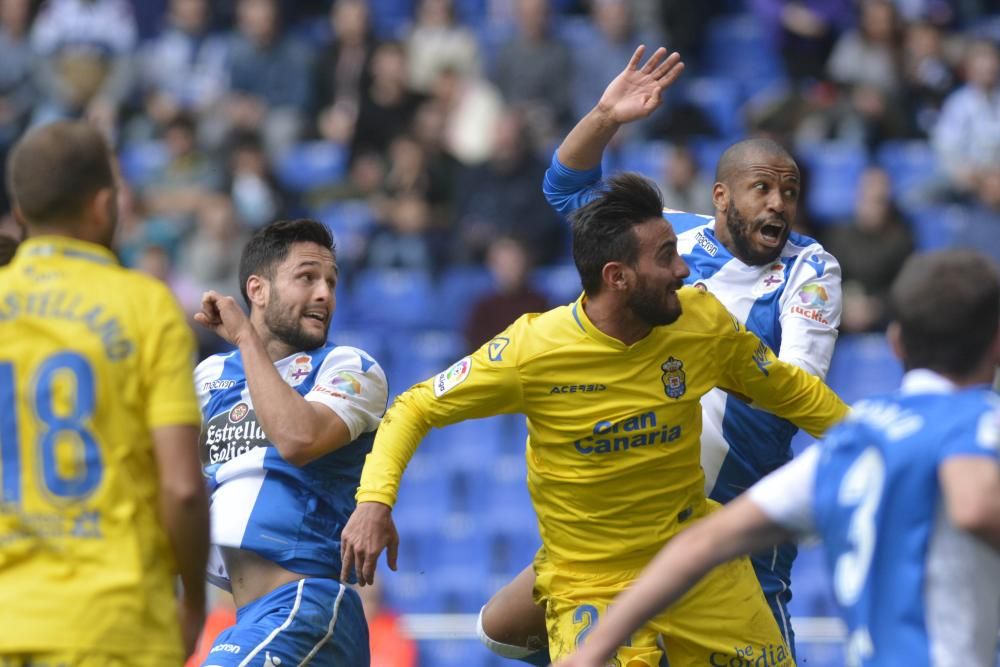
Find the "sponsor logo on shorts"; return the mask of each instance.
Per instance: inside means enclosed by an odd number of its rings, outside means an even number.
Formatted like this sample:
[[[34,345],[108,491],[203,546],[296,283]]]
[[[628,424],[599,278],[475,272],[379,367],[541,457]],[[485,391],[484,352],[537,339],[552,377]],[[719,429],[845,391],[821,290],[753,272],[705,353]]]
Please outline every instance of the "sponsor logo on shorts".
[[[709,656],[708,664],[714,667],[789,667],[793,664],[786,647],[782,644],[777,645],[769,644],[765,647],[749,645],[742,647],[734,647],[731,651],[719,652],[712,652]]]
[[[241,651],[241,646],[234,644],[225,643],[214,646],[210,651],[210,655],[212,653],[222,652],[234,654],[239,654]]]
[[[472,358],[467,356],[460,360],[444,371],[436,376],[433,384],[435,396],[439,398],[455,387],[462,383],[471,373],[472,365]]]
[[[265,651],[265,659],[262,667],[276,667],[282,665],[283,661],[279,657],[271,655],[269,651]]]

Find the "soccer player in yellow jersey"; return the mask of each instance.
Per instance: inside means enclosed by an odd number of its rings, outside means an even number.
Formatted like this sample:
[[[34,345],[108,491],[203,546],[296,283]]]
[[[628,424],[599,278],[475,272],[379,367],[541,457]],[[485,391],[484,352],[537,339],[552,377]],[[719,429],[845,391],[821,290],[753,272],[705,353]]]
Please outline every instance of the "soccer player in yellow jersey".
[[[372,581],[378,555],[388,546],[389,565],[394,567],[398,538],[390,516],[402,471],[428,428],[500,413],[526,414],[528,483],[544,546],[536,560],[535,600],[544,605],[551,658],[565,656],[584,638],[617,592],[625,589],[664,542],[693,520],[711,511],[700,466],[701,397],[716,386],[728,389],[818,435],[846,414],[846,406],[815,377],[777,359],[771,350],[733,318],[711,294],[681,285],[689,270],[677,252],[676,239],[655,186],[635,173],[610,178],[601,194],[573,214],[573,254],[585,292],[574,304],[524,316],[469,357],[402,394],[385,417],[363,471],[356,510],[342,534],[345,573],[355,566],[363,583]],[[750,566],[745,558],[712,575],[677,607],[655,618],[618,650],[616,660],[623,665],[659,665],[658,634],[664,635],[670,666],[732,664],[751,647],[775,656],[769,666],[794,664]]]
[[[17,218],[26,224],[30,234],[8,266],[0,269],[0,662],[4,667],[179,666],[192,648],[204,618],[204,571],[207,554],[207,501],[196,448],[200,416],[192,384],[193,338],[176,303],[164,284],[119,266],[109,247],[116,222],[116,174],[110,151],[97,131],[83,122],[60,122],[31,131],[13,149],[8,167],[8,183]],[[180,601],[174,591],[177,572],[185,590]]]

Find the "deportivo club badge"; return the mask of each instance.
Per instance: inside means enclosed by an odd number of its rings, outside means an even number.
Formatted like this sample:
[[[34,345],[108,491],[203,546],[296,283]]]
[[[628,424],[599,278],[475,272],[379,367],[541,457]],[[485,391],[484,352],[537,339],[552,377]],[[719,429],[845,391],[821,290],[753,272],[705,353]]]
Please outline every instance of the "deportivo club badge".
[[[683,368],[683,362],[671,356],[660,367],[664,371],[661,378],[664,385],[665,394],[669,397],[674,399],[678,399],[686,392],[685,375]]]

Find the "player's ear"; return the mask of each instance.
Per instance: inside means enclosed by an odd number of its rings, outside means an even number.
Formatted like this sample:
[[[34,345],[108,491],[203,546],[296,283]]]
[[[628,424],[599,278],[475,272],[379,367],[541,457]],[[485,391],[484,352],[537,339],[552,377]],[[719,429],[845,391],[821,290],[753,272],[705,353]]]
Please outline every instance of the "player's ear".
[[[628,284],[627,271],[627,267],[624,263],[618,262],[609,262],[602,268],[602,283],[612,291],[624,291]]]
[[[249,276],[246,287],[247,295],[251,305],[261,308],[266,305],[269,294],[270,282],[261,276],[253,274]]]
[[[716,182],[713,187],[712,195],[714,208],[720,212],[727,212],[730,202],[730,195],[728,186],[720,182]]]

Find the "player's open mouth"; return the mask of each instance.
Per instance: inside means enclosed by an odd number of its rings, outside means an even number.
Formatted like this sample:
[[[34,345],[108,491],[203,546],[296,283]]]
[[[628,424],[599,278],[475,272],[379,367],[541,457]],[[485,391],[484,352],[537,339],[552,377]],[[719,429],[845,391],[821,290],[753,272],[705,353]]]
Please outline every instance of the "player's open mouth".
[[[785,224],[775,221],[770,221],[764,223],[759,230],[759,236],[763,244],[771,247],[775,247],[779,245],[783,234],[785,230]]]
[[[328,314],[324,311],[307,311],[304,315],[305,318],[315,320],[321,323],[325,324],[327,320]]]

